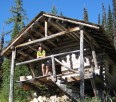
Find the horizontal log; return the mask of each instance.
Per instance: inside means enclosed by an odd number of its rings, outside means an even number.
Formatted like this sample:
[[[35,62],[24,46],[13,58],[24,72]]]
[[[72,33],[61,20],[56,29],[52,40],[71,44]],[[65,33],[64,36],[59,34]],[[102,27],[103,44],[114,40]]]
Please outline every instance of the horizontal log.
[[[22,65],[30,63],[35,62],[42,60],[44,60],[52,57],[51,56],[51,55],[49,56],[47,56],[43,58],[35,59],[22,62],[18,63],[15,64],[17,65]],[[52,55],[52,56],[56,57],[59,56],[68,54],[73,53],[79,52],[79,50],[75,50],[75,51],[66,52],[57,54]]]
[[[79,41],[79,39],[74,36],[75,35],[70,33],[66,35],[68,36],[68,37],[73,39],[77,41]],[[67,30],[63,25],[58,22],[55,23],[60,27],[60,30]]]
[[[78,27],[74,27],[76,28],[71,28],[67,30],[54,34],[53,35],[42,38],[32,41],[18,45],[15,47],[18,48],[29,45],[36,43],[37,43],[50,39],[60,36],[64,35],[65,34],[79,30],[81,29]]]
[[[50,56],[46,56],[46,57],[35,59],[30,60],[18,63],[15,64],[18,65],[22,65],[30,63],[35,62],[42,60],[44,60],[52,57]]]
[[[90,24],[83,22],[76,20],[78,21],[74,20],[68,19],[60,17],[47,14],[42,14],[45,16],[50,18],[54,18],[55,19],[64,21],[72,23],[81,25],[85,26],[96,29],[100,29],[100,27],[96,25],[92,24]]]
[[[33,31],[39,35],[39,36],[43,38],[44,37],[46,37],[39,32],[34,29],[30,29]],[[57,47],[57,45],[56,44],[49,40],[46,41],[55,47]]]
[[[22,51],[19,51],[17,52],[25,57],[29,57],[30,59],[34,59],[34,57],[29,54],[26,53]]]

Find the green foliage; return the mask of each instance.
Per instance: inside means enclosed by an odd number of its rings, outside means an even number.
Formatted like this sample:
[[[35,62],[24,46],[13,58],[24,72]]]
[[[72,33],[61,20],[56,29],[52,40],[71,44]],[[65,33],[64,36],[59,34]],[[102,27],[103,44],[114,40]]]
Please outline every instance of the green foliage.
[[[55,6],[53,4],[51,12],[53,15],[57,15],[58,12]]]
[[[10,11],[12,15],[6,22],[8,24],[12,24],[13,23],[14,27],[13,25],[12,35],[11,33],[12,39],[19,33],[19,32],[23,27],[24,29],[24,20],[27,20],[26,14],[24,9],[22,8],[23,4],[23,1],[21,0],[15,0],[15,6],[13,7],[11,7]]]
[[[19,67],[15,67],[15,73],[14,77],[15,75],[14,80],[14,102],[27,102],[28,92],[23,90],[17,85],[19,84],[15,82],[19,80],[20,75],[29,75],[30,74],[27,67],[25,66],[17,66]],[[10,73],[10,60],[9,59],[5,59],[2,66],[3,71],[3,75],[2,79],[3,79],[2,87],[0,93],[0,102],[8,102],[9,92],[9,85],[10,81],[9,77]]]
[[[110,4],[109,6],[108,14],[107,25],[107,29],[106,30],[108,35],[112,40],[113,34],[113,21],[112,12],[110,8]]]
[[[113,4],[112,2],[113,6],[113,21],[114,27],[113,25],[114,31],[113,29],[114,36],[114,40],[113,38],[115,48],[116,50],[116,0],[112,0]]]
[[[100,14],[98,14],[98,22],[99,26],[101,22],[100,19]]]
[[[3,82],[2,83],[2,87],[0,91],[0,102],[8,102],[9,92],[9,84],[10,80],[9,82],[10,78],[9,80],[10,66],[10,60],[6,59],[5,59],[2,66],[2,72],[3,70],[2,78]],[[1,99],[2,99],[2,100],[1,101]]]
[[[13,28],[11,36],[11,40],[12,39],[17,36],[17,35],[21,30],[24,26],[24,20],[26,19],[25,14],[25,12],[23,8],[22,7],[22,0],[15,0],[15,5],[13,8],[12,6],[10,11],[12,15],[12,17],[8,19],[6,23],[9,24],[13,23],[12,24],[14,25]],[[19,66],[17,67],[16,65],[15,69],[14,82],[14,102],[27,102],[28,92],[23,90],[20,88],[19,88],[17,83],[15,82],[18,80],[19,80],[20,75],[26,75],[30,74],[27,67],[23,66]],[[8,102],[9,92],[10,76],[10,62],[11,64],[10,60],[6,59],[5,59],[2,66],[3,72],[2,81],[3,79],[2,86],[0,92],[0,102]]]
[[[102,4],[102,25],[105,30],[106,30],[106,10],[103,3]]]
[[[27,67],[25,66],[16,66],[15,69],[15,76],[14,74],[15,77],[14,82],[15,80],[14,87],[14,91],[15,89],[14,94],[15,92],[14,97],[15,102],[27,102],[28,92],[23,90],[21,90],[23,89],[19,87],[18,83],[16,83],[17,79],[18,81],[21,74],[22,75],[26,76],[30,74],[30,72],[29,72]]]
[[[84,8],[84,21],[89,21],[88,18],[88,12],[86,8]]]
[[[63,14],[64,13],[60,12],[60,16],[63,16]]]

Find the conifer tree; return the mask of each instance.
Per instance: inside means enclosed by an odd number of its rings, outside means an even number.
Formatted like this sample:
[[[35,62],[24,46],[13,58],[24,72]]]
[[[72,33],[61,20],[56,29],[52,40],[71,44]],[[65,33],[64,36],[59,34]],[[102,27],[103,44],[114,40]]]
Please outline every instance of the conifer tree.
[[[53,15],[57,15],[58,12],[55,6],[53,4],[51,12]]]
[[[108,14],[107,25],[107,29],[106,30],[108,35],[112,40],[113,36],[113,21],[112,12],[109,4]]]
[[[84,21],[89,21],[88,16],[88,12],[86,8],[84,8]]]
[[[14,25],[12,30],[12,34],[10,35],[12,35],[11,39],[12,39],[20,32],[24,25],[24,19],[26,18],[25,16],[25,12],[23,8],[23,7],[22,3],[23,4],[22,0],[15,0],[15,6],[11,8],[11,11],[12,17],[8,19],[7,24],[11,24],[12,23]],[[25,66],[21,66],[19,67],[15,67],[15,73],[14,77],[15,75],[14,82],[14,102],[27,102],[27,98],[26,98],[28,94],[28,93],[24,91],[20,88],[18,88],[16,81],[19,80],[20,74],[25,75],[27,75],[31,73],[29,72],[27,67]],[[9,81],[10,69],[10,65],[11,61],[9,59],[5,59],[2,66],[3,72],[3,76],[2,81],[3,79],[2,87],[0,91],[0,102],[8,102],[9,90],[9,85],[10,81],[9,83],[10,79]]]
[[[98,22],[99,26],[101,22],[100,18],[100,14],[98,14]]]
[[[14,27],[13,25],[12,35],[11,33],[12,38],[14,38],[24,26],[24,20],[26,20],[27,19],[25,11],[23,8],[23,1],[21,0],[15,0],[15,6],[10,8],[12,9],[10,11],[12,15],[6,22],[8,24],[9,24],[13,23]]]
[[[105,30],[106,30],[106,10],[103,3],[102,4],[102,25]]]
[[[63,16],[63,14],[64,13],[60,12],[60,16]]]
[[[0,87],[2,83],[2,67],[3,59],[4,61],[2,54],[1,56],[2,49],[3,51],[4,41],[4,26],[3,24],[3,28],[1,36],[0,45]]]
[[[113,26],[114,30],[113,29],[114,32],[113,36],[114,38],[114,45],[116,50],[116,0],[112,0],[113,4],[113,15],[114,27]]]

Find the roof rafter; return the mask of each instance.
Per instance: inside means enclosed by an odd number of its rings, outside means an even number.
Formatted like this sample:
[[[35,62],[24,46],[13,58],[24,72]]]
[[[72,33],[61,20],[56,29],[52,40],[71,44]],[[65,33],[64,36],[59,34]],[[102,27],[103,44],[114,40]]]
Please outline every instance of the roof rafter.
[[[54,38],[59,36],[64,35],[68,33],[69,33],[80,30],[80,28],[78,27],[74,27],[76,28],[71,28],[66,30],[52,35],[42,38],[32,41],[18,45],[15,47],[18,48],[28,45],[31,45],[32,44],[41,42],[47,40]]]

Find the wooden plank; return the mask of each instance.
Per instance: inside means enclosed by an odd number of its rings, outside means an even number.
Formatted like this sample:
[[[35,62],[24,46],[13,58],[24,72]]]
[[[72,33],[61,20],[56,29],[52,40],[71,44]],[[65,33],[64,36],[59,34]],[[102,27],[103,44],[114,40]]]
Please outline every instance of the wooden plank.
[[[89,34],[87,30],[84,30],[84,33],[87,38],[91,41],[92,41],[94,45],[98,48],[99,48],[99,45],[93,37]]]
[[[20,62],[21,63],[16,63],[16,65],[22,65],[30,63],[35,62],[42,60],[44,60],[50,58],[52,56],[47,56],[43,58],[34,59],[26,61]]]
[[[45,37],[49,36],[48,35],[47,33],[49,32],[47,31],[48,29],[47,25],[49,24],[45,21]]]
[[[70,68],[66,66],[56,58],[55,57],[55,61],[66,68],[68,70],[74,73],[78,73],[77,72]]]
[[[16,53],[14,48],[12,48],[12,55],[11,64],[10,77],[10,87],[9,98],[9,102],[13,102],[14,94],[14,73],[15,63],[15,59]]]
[[[91,45],[92,55],[95,67],[93,70],[94,73],[97,68],[98,70],[98,66],[97,59],[95,49],[93,43],[91,41]]]
[[[79,41],[80,38],[78,32],[72,32],[68,34],[67,35],[73,36],[71,37],[77,41]],[[61,29],[65,30],[67,29],[63,26],[57,21],[56,23],[60,28],[61,26]],[[89,44],[89,42],[84,36],[84,40]]]
[[[43,43],[39,43],[38,45],[42,45],[42,47],[46,49],[48,51],[50,51],[49,47],[48,47],[44,44]],[[32,40],[36,40],[36,38],[34,38],[31,34],[32,38],[31,36]],[[32,48],[32,47],[31,46],[31,48]],[[35,50],[34,49],[34,51],[35,51]]]
[[[16,48],[18,48],[29,45],[36,43],[37,43],[47,40],[60,36],[64,35],[68,33],[73,32],[81,29],[78,28],[80,27],[74,27],[76,28],[71,28],[67,30],[54,34],[46,37],[42,38],[32,41],[21,44],[16,46]]]
[[[16,52],[24,56],[25,57],[29,57],[30,59],[34,59],[34,57],[29,54],[26,53],[22,51],[18,51]]]
[[[35,78],[34,66],[33,63],[30,63],[29,65],[33,78]]]
[[[77,41],[78,41],[80,40],[76,38],[73,34],[70,33],[66,35],[70,38],[72,38]],[[57,21],[56,24],[61,28],[59,29],[66,30],[67,30],[64,26]]]
[[[64,80],[67,79],[67,82],[73,82],[81,80],[80,79],[80,74],[74,74],[76,75],[72,74],[73,75],[70,74],[66,76],[61,76]],[[93,74],[92,73],[90,74],[86,74],[84,75],[84,79],[89,79],[93,78]]]
[[[57,81],[56,72],[55,63],[55,59],[53,55],[51,57],[52,61],[52,65],[53,77],[53,81],[56,82]]]
[[[43,35],[39,32],[33,29],[31,30],[33,31],[39,35],[41,35],[39,36],[43,38],[45,36]],[[57,45],[51,41],[49,40],[46,41],[51,44],[55,47],[57,47]]]
[[[94,79],[90,79],[93,90],[94,96],[97,97],[98,96],[97,89],[95,84]]]
[[[84,102],[84,58],[83,54],[84,50],[84,37],[83,30],[80,30],[80,101],[83,102]]]
[[[42,30],[45,32],[46,32],[45,29],[46,29],[47,29],[47,33],[47,35],[52,35],[52,32],[48,30],[47,27],[46,25],[46,28],[44,28],[39,22],[34,23]],[[47,23],[45,24],[47,25]]]
[[[68,22],[75,24],[79,24],[80,25],[85,26],[96,29],[100,29],[100,27],[96,25],[90,24],[84,22],[72,20],[60,17],[47,14],[42,14],[47,17],[56,19]]]
[[[38,50],[32,47],[33,46],[28,46],[29,48],[36,52],[38,51]]]

